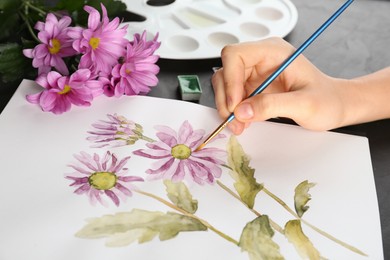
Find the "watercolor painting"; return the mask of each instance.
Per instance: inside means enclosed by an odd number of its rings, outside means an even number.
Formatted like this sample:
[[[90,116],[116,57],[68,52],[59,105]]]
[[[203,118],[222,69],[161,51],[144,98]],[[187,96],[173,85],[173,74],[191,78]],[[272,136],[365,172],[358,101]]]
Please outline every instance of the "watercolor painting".
[[[132,182],[145,181],[142,177],[126,175],[128,170],[127,166],[130,156],[120,159],[109,150],[101,157],[96,153],[92,155],[83,152],[74,156],[81,166],[74,164],[69,165],[75,172],[65,177],[73,182],[69,186],[76,186],[75,194],[81,195],[86,194],[93,206],[97,201],[106,206],[102,196],[108,197],[117,207],[120,203],[120,197],[131,197],[134,192],[156,199],[177,213],[152,212],[145,209],[133,209],[127,212],[118,212],[113,215],[107,215],[88,220],[88,224],[75,235],[81,238],[107,238],[107,246],[124,246],[136,241],[143,243],[150,241],[157,235],[162,241],[176,237],[181,232],[210,230],[249,254],[249,259],[285,259],[280,252],[279,245],[272,240],[275,231],[281,233],[295,248],[302,259],[325,259],[302,230],[302,224],[305,224],[324,237],[357,254],[367,256],[364,252],[334,237],[302,219],[303,215],[309,208],[308,203],[312,197],[308,191],[316,185],[305,180],[295,187],[294,204],[295,211],[288,207],[287,204],[259,183],[254,176],[255,170],[250,165],[250,156],[245,153],[242,147],[234,136],[230,136],[226,150],[210,146],[197,151],[196,148],[204,141],[205,133],[203,129],[194,129],[188,120],[184,121],[177,131],[165,125],[156,126],[156,140],[149,137],[143,138],[143,127],[122,115],[108,113],[107,120],[100,120],[92,125],[96,130],[87,132],[94,136],[87,139],[104,147],[132,146],[138,140],[146,141],[146,149],[134,150],[131,154],[151,159],[151,167],[145,171],[149,181],[162,180],[161,184],[166,186],[168,200],[136,188]],[[239,239],[235,239],[195,215],[199,201],[194,199],[183,180],[189,183],[193,182],[199,185],[217,184],[231,196],[244,204],[243,210],[252,210],[257,217],[249,219]],[[293,217],[282,228],[268,216],[261,214],[253,208],[257,194],[262,190],[290,213]],[[227,168],[234,181],[234,192],[218,180],[221,176],[223,167]],[[217,138],[225,138],[221,133]]]
[[[139,96],[127,98],[114,103],[96,102],[90,110],[75,110],[59,117],[32,110],[24,100],[25,94],[31,92],[30,85],[20,87],[15,97],[0,117],[0,124],[4,125],[0,134],[0,157],[11,159],[2,161],[3,170],[8,174],[0,193],[2,200],[0,204],[0,259],[124,259],[200,259],[212,255],[214,259],[283,259],[383,259],[378,208],[367,140],[361,137],[327,132],[312,132],[293,126],[267,122],[254,124],[242,136],[234,136],[225,130],[202,150],[194,151],[220,121],[215,110],[191,103]],[[150,109],[151,102],[158,109]],[[10,157],[11,153],[19,156]]]

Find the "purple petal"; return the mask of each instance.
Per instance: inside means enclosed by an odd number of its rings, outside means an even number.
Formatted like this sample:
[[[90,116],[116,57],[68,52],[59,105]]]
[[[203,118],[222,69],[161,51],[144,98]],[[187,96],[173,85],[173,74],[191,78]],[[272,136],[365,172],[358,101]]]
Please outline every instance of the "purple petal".
[[[172,176],[172,181],[177,182],[182,181],[185,175],[185,168],[184,170],[185,161],[181,160],[179,163],[177,168],[176,169],[176,170]]]
[[[133,151],[133,154],[144,157],[152,159],[160,159],[164,158],[171,157],[170,154],[160,155],[156,156],[150,153],[153,150],[138,149],[140,150]]]
[[[119,206],[120,202],[118,197],[113,191],[109,190],[105,190],[104,193],[113,201],[116,206]]]
[[[112,168],[112,172],[119,172],[127,162],[130,158],[130,156],[126,156],[128,157],[123,158],[113,170]]]
[[[42,94],[42,92],[39,93],[26,95],[26,97],[27,101],[33,104],[38,104],[41,96]]]
[[[139,181],[143,181],[145,180],[141,177],[137,176],[118,176],[118,180],[122,181],[123,182],[132,182]]]
[[[128,196],[132,196],[132,192],[126,187],[119,183],[118,183],[114,186],[123,193]]]
[[[159,139],[170,147],[172,147],[178,144],[178,143],[177,139],[173,136],[167,133],[162,132],[158,132],[156,135]]]
[[[186,144],[187,139],[191,136],[193,132],[193,128],[192,127],[189,123],[187,119],[186,122],[185,120],[179,130],[178,135],[178,139],[179,137],[178,143],[182,144]]]
[[[89,184],[90,183],[87,183],[81,186],[73,192],[80,195],[85,193],[89,191],[91,187]]]
[[[172,158],[165,160],[161,160],[154,164],[153,165],[153,166],[158,169],[152,170],[154,169],[148,169],[146,173],[150,174],[155,175],[169,171],[169,169],[175,168],[178,167],[174,165],[174,162],[177,161],[173,158]]]

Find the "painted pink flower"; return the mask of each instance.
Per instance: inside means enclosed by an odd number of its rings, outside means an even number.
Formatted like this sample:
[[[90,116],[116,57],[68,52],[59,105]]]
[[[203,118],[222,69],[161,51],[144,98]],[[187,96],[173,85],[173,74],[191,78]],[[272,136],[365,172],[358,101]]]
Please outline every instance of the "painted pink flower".
[[[72,39],[67,34],[71,21],[71,17],[65,16],[58,20],[54,14],[48,13],[45,23],[39,22],[36,24],[35,29],[39,30],[38,37],[41,42],[33,49],[27,49],[23,50],[24,55],[33,59],[32,67],[38,68],[38,74],[46,73],[50,71],[52,67],[53,67],[63,75],[68,75],[69,73],[68,69],[62,58],[74,55],[76,52],[72,47]]]
[[[159,58],[159,55],[154,55],[154,51],[160,46],[160,42],[157,41],[158,34],[152,41],[146,41],[146,31],[141,35],[135,34],[133,42],[127,44],[126,52],[126,56],[123,63],[116,64],[112,71],[112,80],[111,84],[115,87],[115,96],[145,94],[149,92],[151,88],[158,84],[158,80],[157,75],[159,71],[159,67],[155,64]]]
[[[88,69],[81,69],[74,73],[69,77],[67,76],[63,76],[57,72],[53,71],[50,72],[46,75],[39,76],[36,80],[37,83],[45,89],[41,92],[36,94],[27,95],[27,99],[30,103],[37,104],[41,107],[43,111],[47,112],[49,111],[55,114],[60,114],[70,110],[72,104],[78,106],[90,106],[91,102],[96,96],[101,95],[103,91],[101,81],[90,79],[91,74]]]
[[[213,183],[215,179],[220,177],[222,172],[221,166],[224,162],[219,158],[226,155],[225,151],[219,148],[207,147],[199,151],[194,151],[201,143],[204,136],[204,130],[194,130],[187,120],[182,125],[177,133],[172,129],[166,126],[159,126],[155,128],[160,132],[156,134],[160,141],[145,144],[150,149],[142,149],[134,151],[134,154],[148,158],[158,160],[151,166],[155,169],[149,169],[145,172],[151,175],[153,179],[170,179],[173,181],[180,181],[187,177],[199,184],[209,183]],[[217,137],[224,137],[222,134]]]
[[[129,145],[133,144],[140,139],[150,141],[154,141],[143,135],[143,130],[142,126],[122,116],[115,114],[107,114],[108,120],[101,120],[98,122],[91,125],[97,130],[87,132],[92,135],[86,139],[95,143],[94,147],[100,148],[108,146],[112,147],[116,147]]]
[[[125,37],[127,30],[127,25],[118,29],[120,22],[119,18],[115,18],[110,23],[105,6],[101,3],[102,13],[102,20],[100,21],[101,17],[99,12],[94,8],[90,6],[85,6],[84,10],[89,13],[88,24],[88,28],[86,29],[79,27],[75,27],[70,30],[68,34],[74,40],[73,44],[73,48],[83,55],[80,60],[79,68],[89,68],[95,75],[102,71],[106,74],[110,74],[113,66],[117,63],[119,58],[125,54],[125,48],[128,41]]]
[[[101,197],[106,195],[116,206],[120,206],[120,199],[124,200],[127,197],[132,196],[132,192],[135,188],[131,182],[142,181],[144,180],[140,177],[136,176],[127,176],[128,168],[124,168],[125,165],[130,158],[131,157],[126,157],[119,161],[115,155],[107,151],[103,157],[96,154],[92,156],[84,152],[74,156],[81,165],[68,165],[76,171],[71,174],[64,177],[73,181],[70,185],[78,188],[73,192],[80,195],[85,194],[89,197],[91,203],[94,205],[98,202],[107,207],[106,201]]]

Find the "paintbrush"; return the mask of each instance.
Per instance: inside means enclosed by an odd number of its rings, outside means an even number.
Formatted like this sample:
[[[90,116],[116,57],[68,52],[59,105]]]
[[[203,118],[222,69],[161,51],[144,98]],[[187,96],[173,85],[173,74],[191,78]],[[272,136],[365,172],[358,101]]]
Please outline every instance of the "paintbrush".
[[[254,92],[249,95],[250,98],[260,93],[269,85],[274,81],[276,77],[280,75],[288,66],[290,64],[320,35],[348,6],[354,1],[352,0],[348,0],[325,22],[299,47],[296,51],[281,64],[279,68],[268,77]],[[197,147],[194,151],[198,151],[200,150],[226,127],[228,123],[230,123],[235,117],[233,112],[221,125],[217,127],[215,131],[211,133],[207,139],[203,143]]]

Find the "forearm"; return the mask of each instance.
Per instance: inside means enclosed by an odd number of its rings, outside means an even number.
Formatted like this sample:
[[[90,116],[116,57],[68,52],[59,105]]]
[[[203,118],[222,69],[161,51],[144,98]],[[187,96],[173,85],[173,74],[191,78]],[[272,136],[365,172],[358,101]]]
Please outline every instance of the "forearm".
[[[343,102],[345,102],[345,119],[342,125],[348,125],[361,123],[383,119],[390,118],[390,67],[389,67],[365,76],[350,80],[341,80],[341,84],[345,85],[343,89],[344,95]]]

